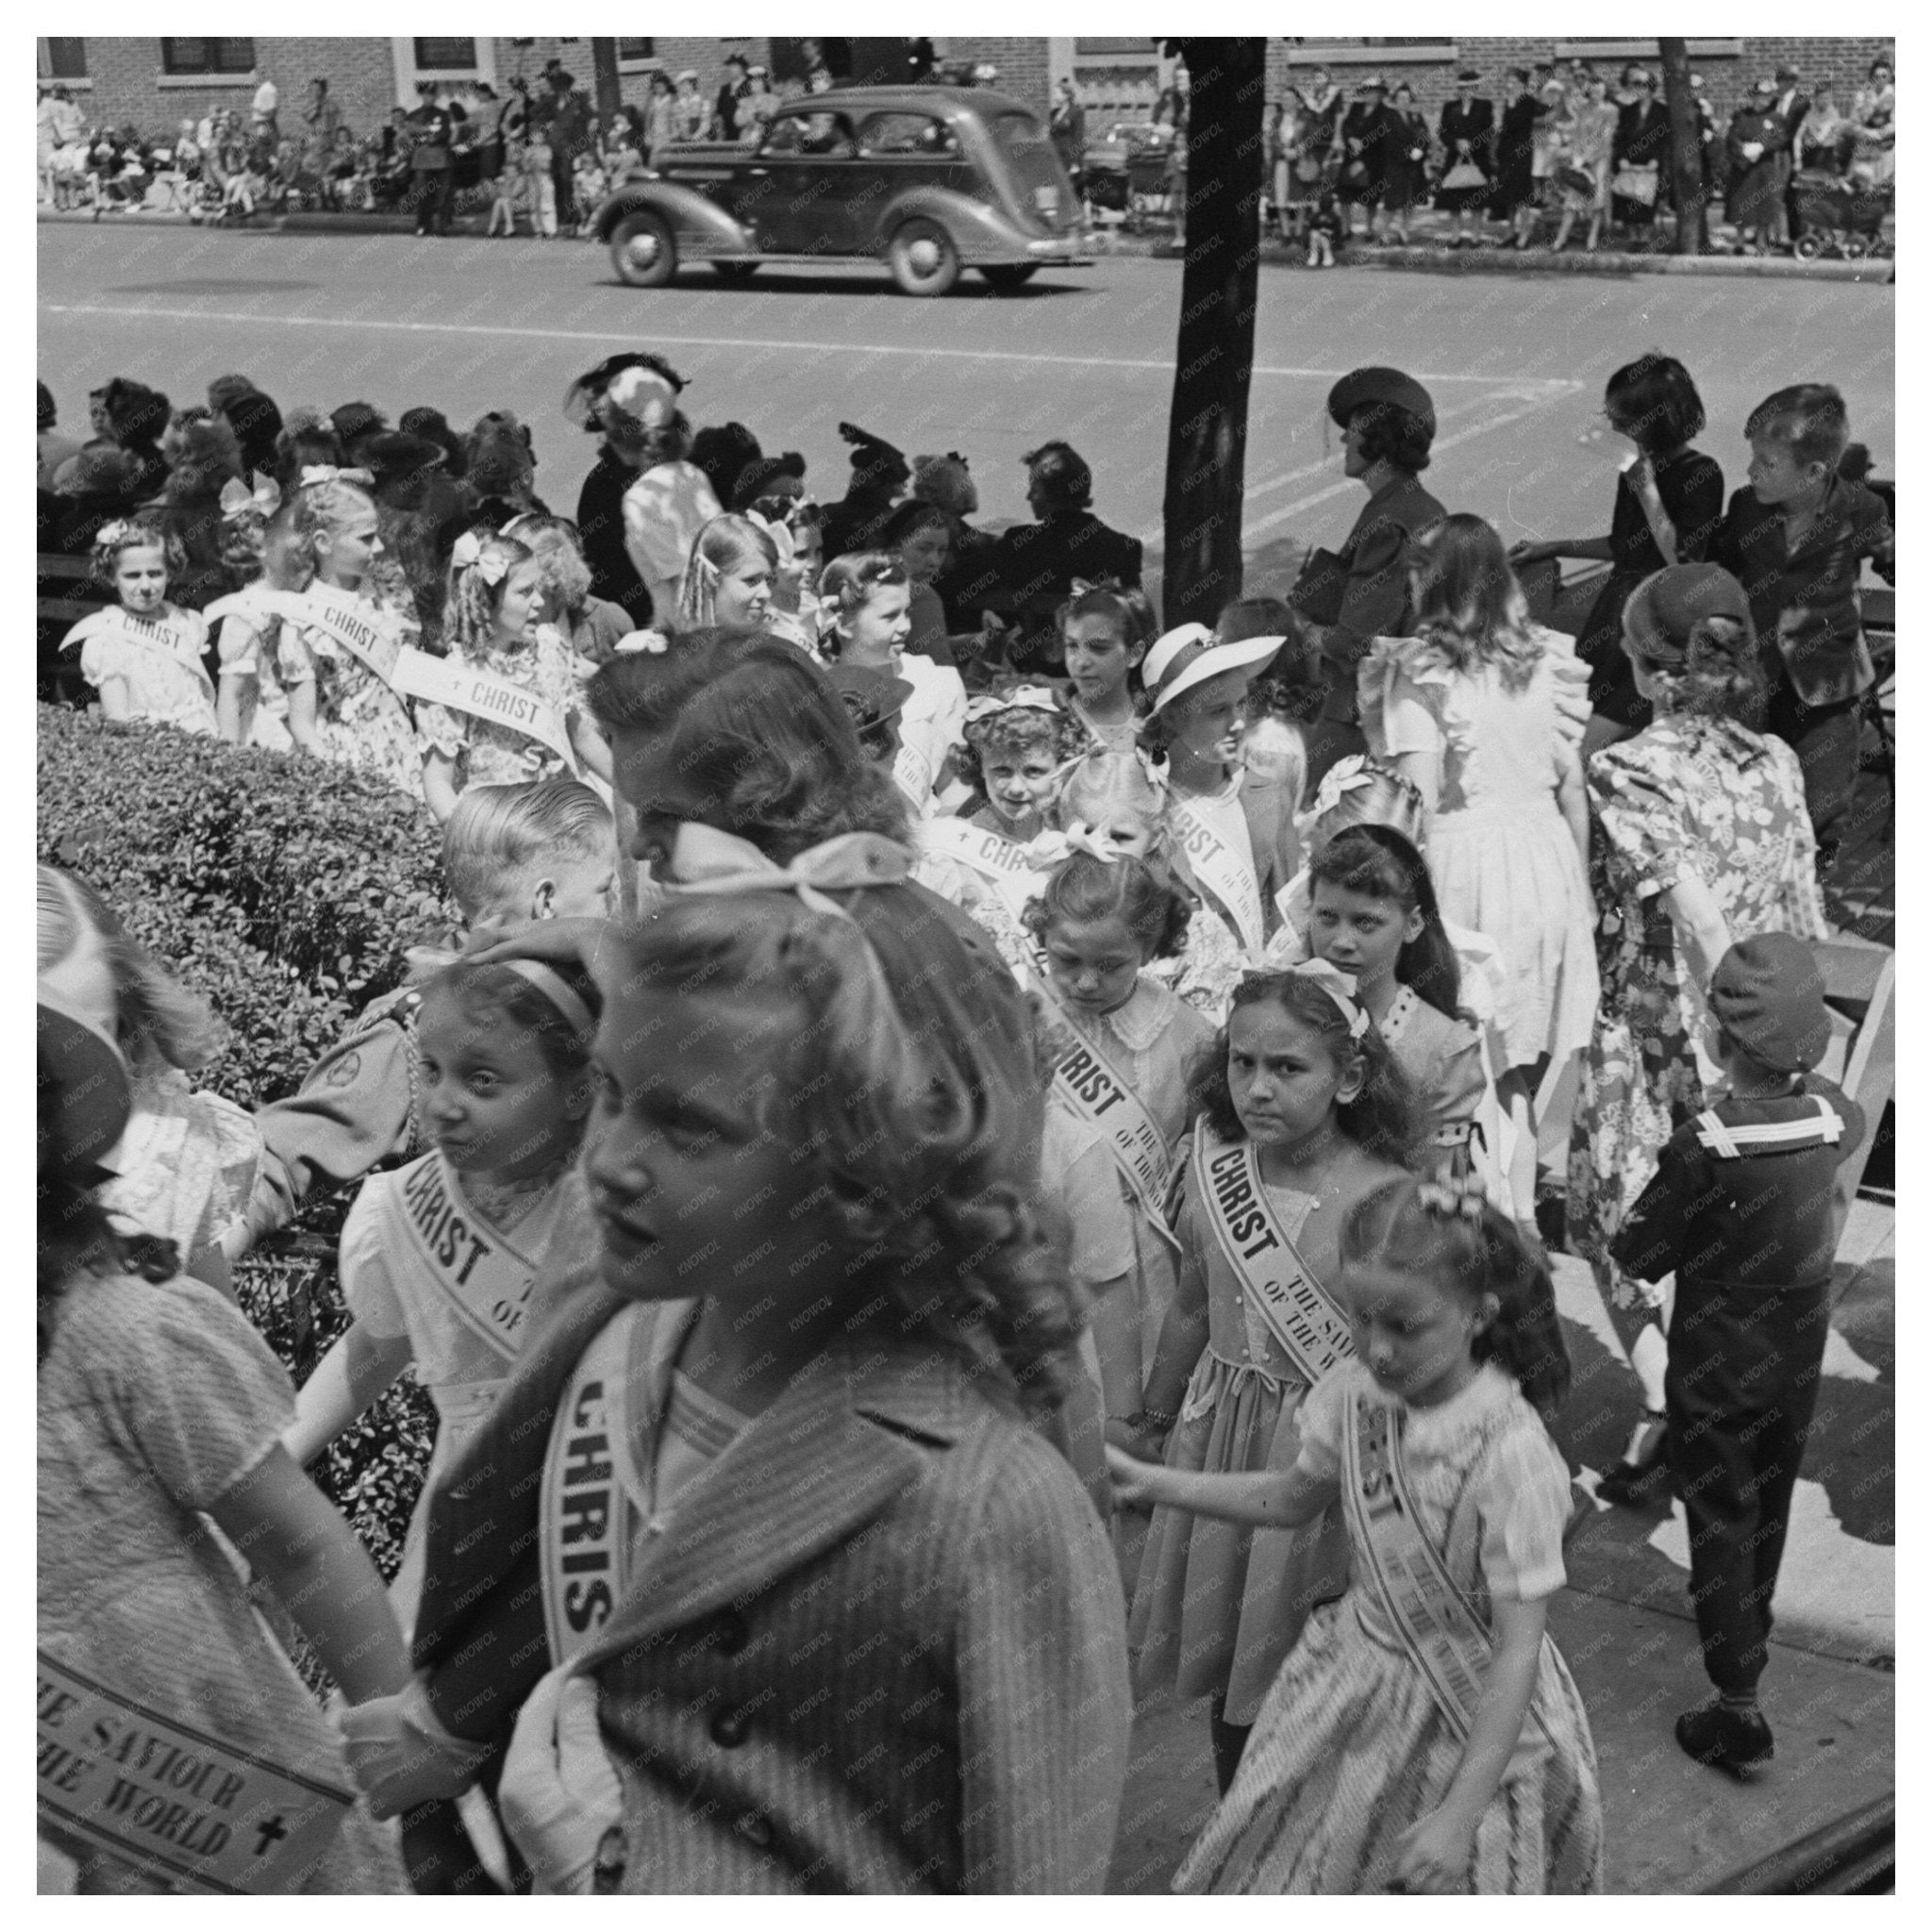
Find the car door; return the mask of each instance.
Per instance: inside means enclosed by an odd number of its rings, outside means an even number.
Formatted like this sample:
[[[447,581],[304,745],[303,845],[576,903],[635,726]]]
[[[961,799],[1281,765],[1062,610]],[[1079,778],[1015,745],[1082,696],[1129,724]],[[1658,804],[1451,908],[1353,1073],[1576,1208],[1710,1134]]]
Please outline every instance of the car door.
[[[874,114],[860,126],[857,180],[851,199],[856,246],[863,248],[878,238],[880,213],[892,198],[916,186],[946,187],[977,199],[987,199],[974,165],[961,154],[954,132],[945,123],[927,113],[894,110]]]
[[[741,173],[741,219],[755,220],[762,247],[773,254],[849,255],[857,244],[853,201],[857,179],[857,144],[851,121],[842,113],[800,108],[774,115],[756,153]]]

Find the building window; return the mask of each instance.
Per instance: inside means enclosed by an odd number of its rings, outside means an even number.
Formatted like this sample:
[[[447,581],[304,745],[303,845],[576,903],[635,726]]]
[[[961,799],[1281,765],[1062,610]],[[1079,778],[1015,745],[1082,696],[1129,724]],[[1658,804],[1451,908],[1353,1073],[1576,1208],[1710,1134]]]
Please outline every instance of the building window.
[[[163,38],[160,42],[163,73],[170,75],[227,75],[250,74],[255,67],[255,41],[251,38]]]
[[[419,73],[449,72],[467,74],[475,72],[477,65],[475,39],[442,38],[416,38],[414,42],[414,66]]]
[[[65,80],[87,78],[86,42],[80,38],[42,37],[37,40],[38,72],[41,78]]]
[[[652,37],[631,38],[619,37],[617,43],[618,57],[621,62],[643,62],[655,59],[655,41]]]

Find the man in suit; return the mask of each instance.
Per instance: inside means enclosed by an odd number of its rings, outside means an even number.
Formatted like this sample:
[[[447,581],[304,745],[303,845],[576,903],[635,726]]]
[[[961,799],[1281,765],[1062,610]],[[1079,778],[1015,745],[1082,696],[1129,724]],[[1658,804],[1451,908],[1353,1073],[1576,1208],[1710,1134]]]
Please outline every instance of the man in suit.
[[[1007,644],[1009,668],[1024,673],[1056,672],[1064,659],[1055,612],[1071,591],[1074,580],[1111,578],[1124,588],[1140,588],[1143,549],[1139,540],[1109,528],[1091,513],[1092,478],[1089,466],[1067,442],[1054,440],[1024,456],[1028,471],[1027,503],[1036,522],[1013,526],[998,537],[988,559],[1002,605],[1012,611],[1017,625]]]
[[[1782,64],[1775,72],[1774,82],[1777,92],[1772,109],[1782,123],[1785,139],[1779,164],[1782,185],[1777,212],[1778,226],[1773,240],[1779,248],[1788,247],[1796,226],[1792,201],[1798,131],[1810,109],[1811,102],[1795,69]]]
[[[558,225],[563,233],[573,232],[579,218],[573,192],[575,157],[589,145],[592,116],[590,99],[576,84],[574,75],[554,59],[546,67],[543,75],[550,92],[546,98],[533,107],[531,119],[546,136],[551,152],[551,171]]]
[[[724,61],[724,77],[716,98],[710,136],[716,142],[732,142],[741,139],[745,103],[751,94],[749,62],[742,54],[734,52]]]

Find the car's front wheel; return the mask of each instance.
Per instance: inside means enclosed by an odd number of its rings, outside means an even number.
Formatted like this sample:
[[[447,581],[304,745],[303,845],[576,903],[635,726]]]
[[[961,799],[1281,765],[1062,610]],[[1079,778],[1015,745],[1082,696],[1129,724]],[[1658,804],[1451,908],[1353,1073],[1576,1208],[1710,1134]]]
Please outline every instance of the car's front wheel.
[[[623,218],[612,232],[610,242],[611,260],[620,277],[629,286],[652,288],[667,285],[675,274],[677,263],[676,243],[671,227],[660,216],[648,210],[639,210]]]
[[[1018,264],[990,265],[982,266],[979,273],[995,293],[1004,294],[1014,292],[1028,282],[1037,273],[1038,263],[1022,263]]]
[[[961,271],[959,256],[948,233],[937,224],[922,218],[906,222],[892,233],[888,248],[888,266],[900,291],[913,296],[933,297],[943,295],[955,286]]]

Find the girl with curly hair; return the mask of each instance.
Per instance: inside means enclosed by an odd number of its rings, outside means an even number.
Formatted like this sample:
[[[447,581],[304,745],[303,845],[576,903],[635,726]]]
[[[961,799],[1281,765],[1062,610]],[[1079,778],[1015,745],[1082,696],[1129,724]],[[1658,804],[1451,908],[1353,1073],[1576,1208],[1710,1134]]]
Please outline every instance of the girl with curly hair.
[[[723,815],[654,743],[619,737],[619,774],[627,787],[687,788],[663,911],[589,948],[605,995],[588,1156],[596,1247],[432,1506],[414,1689],[352,1721],[360,1774],[379,1813],[457,1791],[508,1742],[497,1796],[510,1837],[542,1886],[558,1890],[1086,1890],[1103,1883],[1124,1777],[1129,1712],[1121,1597],[1108,1540],[1075,1475],[1029,1424],[1071,1381],[1082,1311],[1036,1203],[1042,1104],[1032,1030],[1012,981],[907,874],[910,853],[875,837],[832,838],[780,863],[708,823]],[[420,1890],[458,1884],[419,1816],[407,1838]],[[823,682],[787,645],[757,640],[755,664]],[[829,690],[817,720],[857,767],[854,729]],[[741,727],[776,708],[773,695],[739,707]],[[714,658],[736,640],[711,632],[694,646]]]
[[[215,689],[205,660],[208,639],[208,624],[199,611],[182,608],[168,598],[171,583],[187,566],[180,541],[168,528],[161,513],[147,510],[102,525],[93,541],[92,575],[116,602],[79,620],[61,641],[61,652],[79,647],[82,676],[98,693],[102,713],[110,724],[164,723],[199,735],[216,734]]]
[[[1335,1306],[1342,1225],[1352,1206],[1401,1174],[1415,1143],[1414,1107],[1407,1083],[1341,973],[1320,961],[1289,972],[1250,975],[1236,991],[1228,1023],[1205,1059],[1204,1110],[1189,1148],[1175,1226],[1182,1253],[1178,1288],[1145,1387],[1142,1454],[1161,1454],[1170,1471],[1225,1473],[1288,1469],[1298,1452],[1300,1409],[1312,1385],[1354,1353],[1346,1315]],[[1210,1730],[1220,1788],[1226,1792],[1263,1698],[1316,1604],[1341,1595],[1347,1577],[1345,1536],[1332,1506],[1297,1529],[1249,1536],[1167,1507],[1156,1511],[1130,1620],[1140,1695],[1166,1688],[1183,1701],[1210,1696]]]

